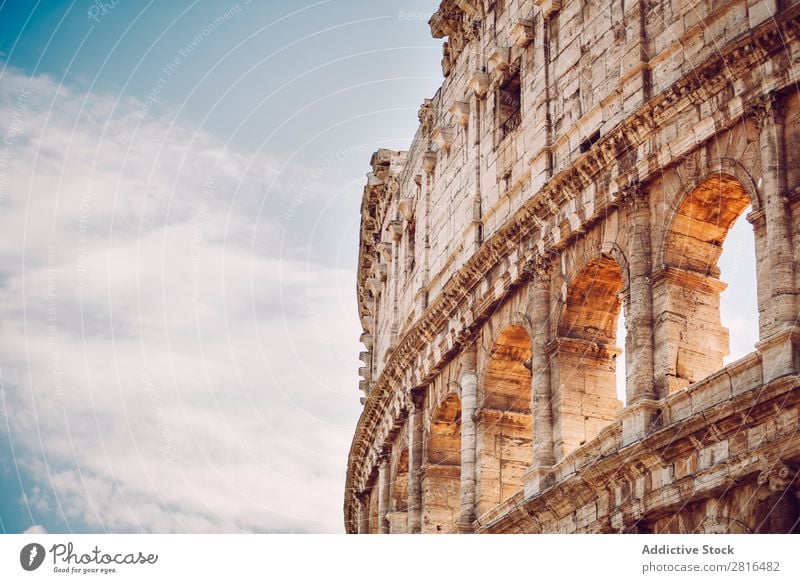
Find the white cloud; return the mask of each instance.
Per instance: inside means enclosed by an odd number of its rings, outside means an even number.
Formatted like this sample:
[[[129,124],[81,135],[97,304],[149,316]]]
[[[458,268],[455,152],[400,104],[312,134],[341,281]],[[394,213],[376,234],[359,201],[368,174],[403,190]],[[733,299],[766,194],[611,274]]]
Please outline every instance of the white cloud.
[[[23,534],[47,534],[47,530],[41,525],[35,524],[23,531]]]
[[[358,326],[352,301],[352,271],[335,265],[312,265],[303,259],[295,230],[292,244],[279,220],[304,172],[298,167],[279,174],[275,160],[230,149],[210,134],[174,125],[167,119],[140,120],[136,115],[138,104],[60,88],[44,76],[31,79],[6,71],[0,89],[0,286],[0,358],[3,396],[18,464],[37,485],[24,497],[36,520],[47,524],[46,508],[76,529],[161,532],[277,531],[340,531],[345,458],[358,409],[355,379]]]

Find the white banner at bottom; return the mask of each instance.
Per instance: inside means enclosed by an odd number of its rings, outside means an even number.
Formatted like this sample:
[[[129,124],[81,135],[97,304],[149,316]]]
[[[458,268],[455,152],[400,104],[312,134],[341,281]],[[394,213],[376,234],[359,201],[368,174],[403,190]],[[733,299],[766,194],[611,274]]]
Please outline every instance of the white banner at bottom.
[[[792,535],[495,535],[473,536],[444,535],[432,536],[394,535],[390,536],[344,535],[0,535],[0,582],[89,581],[130,582],[187,581],[289,581],[370,580],[382,583],[445,580],[468,582],[541,580],[553,576],[562,580],[667,581],[680,576],[682,581],[728,582],[797,581],[800,576],[800,539]]]

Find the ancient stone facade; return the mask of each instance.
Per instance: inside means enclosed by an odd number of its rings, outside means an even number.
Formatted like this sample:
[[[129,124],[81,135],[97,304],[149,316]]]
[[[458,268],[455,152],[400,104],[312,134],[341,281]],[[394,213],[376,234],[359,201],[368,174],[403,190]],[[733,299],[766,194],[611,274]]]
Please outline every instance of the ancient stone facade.
[[[344,510],[346,530],[353,533],[544,532],[798,532],[800,478],[800,329],[797,325],[800,275],[795,258],[800,247],[800,147],[800,95],[795,85],[800,69],[800,0],[444,0],[429,22],[435,38],[444,38],[443,87],[419,111],[420,126],[408,152],[380,150],[373,156],[363,199],[357,292],[363,331],[362,412],[349,455]],[[755,244],[759,338],[749,355],[724,366],[730,337],[720,318],[721,275],[718,262],[726,234],[737,219],[752,224]],[[616,359],[625,354],[625,402],[616,397]],[[616,342],[616,327],[622,313],[626,324],[624,341]]]

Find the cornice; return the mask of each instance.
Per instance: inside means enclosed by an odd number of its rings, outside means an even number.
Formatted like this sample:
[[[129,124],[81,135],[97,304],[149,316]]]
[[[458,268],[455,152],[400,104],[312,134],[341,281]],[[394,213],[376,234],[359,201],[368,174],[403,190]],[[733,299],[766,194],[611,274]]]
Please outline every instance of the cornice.
[[[783,408],[795,405],[800,399],[796,391],[800,378],[791,376],[778,379],[759,389],[738,395],[732,400],[717,404],[696,413],[692,417],[673,423],[631,446],[624,448],[619,446],[620,427],[609,427],[587,446],[608,454],[597,456],[596,461],[587,466],[579,466],[574,458],[580,451],[574,452],[558,465],[565,467],[576,466],[553,486],[527,499],[522,492],[480,518],[482,532],[503,533],[521,508],[532,518],[551,521],[563,518],[582,505],[602,498],[604,491],[627,482],[630,492],[637,480],[741,432],[743,425],[742,415],[747,415],[747,424],[756,424],[770,418],[777,402]],[[754,464],[752,450],[725,460],[729,471],[727,487],[748,475],[756,477],[759,483],[771,488],[785,489],[789,475],[781,461],[765,455],[760,463]],[[663,504],[664,491],[683,488],[683,477],[651,491],[641,492],[604,510],[604,514],[624,515],[639,509],[656,508],[666,512],[669,508]],[[713,466],[688,478],[694,482],[686,495],[679,498],[680,505],[690,500],[699,499],[721,485],[705,477],[718,472],[719,467]],[[776,435],[775,441],[764,446],[768,450],[781,443],[786,435]],[[698,483],[704,484],[705,490],[693,487]],[[783,455],[790,455],[790,451],[782,450]],[[791,430],[787,427],[784,431],[788,435]]]

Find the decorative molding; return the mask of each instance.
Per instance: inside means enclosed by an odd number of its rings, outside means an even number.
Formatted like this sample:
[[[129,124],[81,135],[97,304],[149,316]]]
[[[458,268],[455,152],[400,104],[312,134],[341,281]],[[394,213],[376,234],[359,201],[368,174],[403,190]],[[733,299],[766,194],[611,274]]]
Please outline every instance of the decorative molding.
[[[448,154],[454,141],[455,134],[453,126],[446,126],[434,129],[431,136],[439,147],[444,149]]]
[[[398,220],[389,221],[388,228],[389,233],[393,240],[393,241],[398,242],[402,239],[403,231],[403,225],[402,221]]]
[[[534,2],[542,11],[543,15],[545,19],[549,18],[551,15],[561,9],[561,0],[534,0]]]
[[[437,156],[435,152],[431,151],[427,151],[423,156],[423,163],[422,161],[424,171],[428,174],[431,174],[435,170],[437,163]]]
[[[765,460],[763,463],[763,468],[760,472],[757,481],[758,485],[766,487],[770,492],[783,492],[790,488],[797,479],[798,471],[793,469],[780,460]]]
[[[751,117],[755,122],[757,126],[760,130],[770,123],[783,123],[785,119],[785,109],[781,100],[777,92],[771,91],[761,95],[749,102],[745,106],[745,117]]]
[[[398,210],[403,218],[408,222],[411,222],[414,216],[414,200],[410,198],[401,198],[398,202]]]
[[[524,48],[528,46],[534,39],[534,33],[533,22],[530,20],[520,19],[511,27],[510,35],[517,47]]]
[[[468,81],[468,85],[476,97],[482,99],[486,97],[490,86],[490,79],[488,74],[477,70]]]
[[[510,68],[511,54],[510,48],[503,48],[499,48],[492,52],[488,59],[489,70],[490,74],[494,70],[498,71],[502,73]]]
[[[460,126],[464,127],[468,126],[470,110],[469,103],[461,101],[455,101],[449,109],[449,112],[453,114]]]
[[[382,261],[387,263],[392,260],[392,245],[390,242],[382,241],[376,245],[376,249],[378,252]]]

